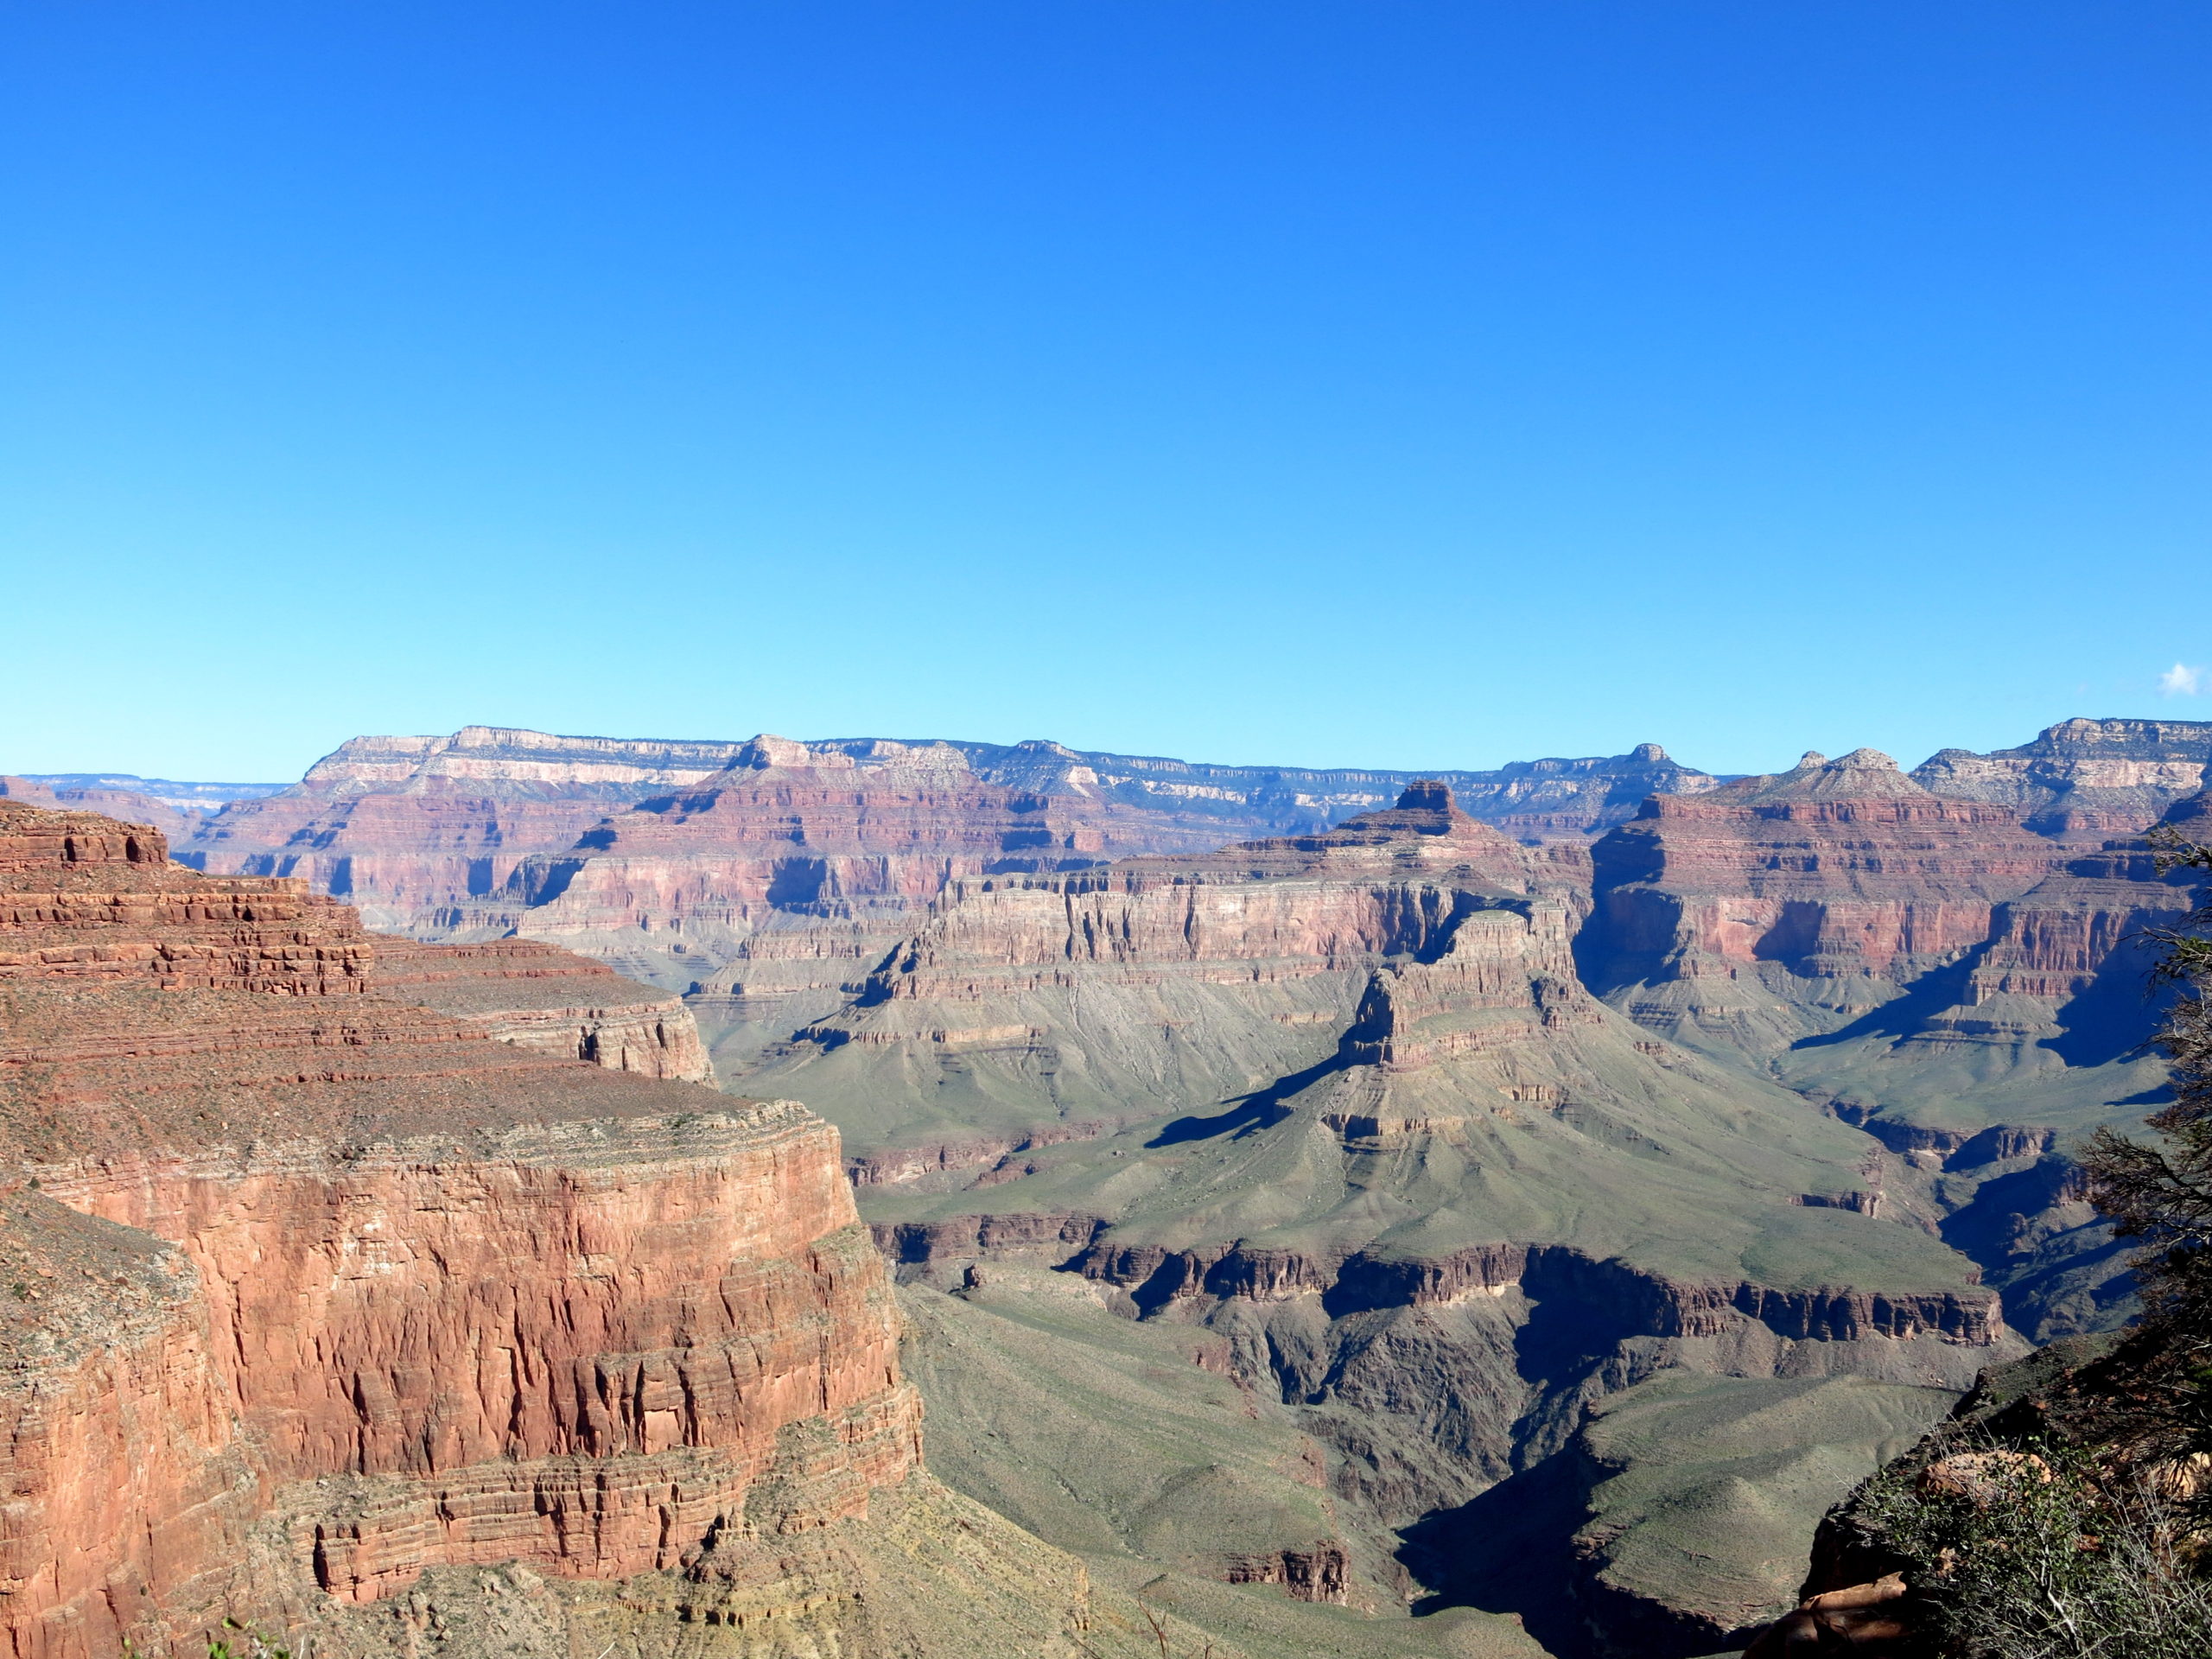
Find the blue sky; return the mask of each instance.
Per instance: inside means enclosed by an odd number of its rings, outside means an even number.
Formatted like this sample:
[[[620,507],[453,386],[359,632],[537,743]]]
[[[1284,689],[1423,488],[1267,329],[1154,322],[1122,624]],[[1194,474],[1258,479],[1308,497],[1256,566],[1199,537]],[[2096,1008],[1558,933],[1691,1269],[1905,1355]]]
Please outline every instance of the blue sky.
[[[2212,10],[2194,3],[1241,3],[294,4],[40,3],[0,12],[0,769],[285,778],[349,734],[499,723],[606,734],[950,734],[1247,761],[1460,766],[1655,741],[1715,770],[1770,769],[1806,748],[1995,747],[2074,713],[2212,718],[2212,678],[2162,692],[2162,674],[2212,662],[2207,449],[2212,433]]]

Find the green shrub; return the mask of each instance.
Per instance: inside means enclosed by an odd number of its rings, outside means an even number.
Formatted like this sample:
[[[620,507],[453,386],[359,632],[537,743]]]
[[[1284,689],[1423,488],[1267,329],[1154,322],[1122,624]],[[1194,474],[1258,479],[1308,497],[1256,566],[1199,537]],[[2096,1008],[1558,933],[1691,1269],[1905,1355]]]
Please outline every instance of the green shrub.
[[[1926,1461],[1892,1465],[1864,1487],[1853,1511],[1861,1527],[1909,1562],[1905,1575],[1926,1608],[1940,1651],[1961,1659],[2202,1659],[2212,1651],[2212,1584],[2196,1568],[2203,1538],[2179,1505],[2143,1480],[2103,1474],[2086,1453],[2052,1446],[2022,1451],[1961,1431]]]

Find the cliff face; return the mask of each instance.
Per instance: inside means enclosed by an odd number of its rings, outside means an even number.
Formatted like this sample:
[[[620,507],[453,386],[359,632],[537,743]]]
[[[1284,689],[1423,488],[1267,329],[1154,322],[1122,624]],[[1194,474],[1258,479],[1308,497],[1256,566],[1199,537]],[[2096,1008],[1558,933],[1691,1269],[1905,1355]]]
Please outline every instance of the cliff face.
[[[1768,964],[1796,981],[1906,980],[1986,939],[1995,906],[2025,892],[2061,865],[2061,853],[2046,839],[2022,828],[2015,810],[1937,798],[1900,772],[1888,757],[1864,749],[1834,762],[1811,754],[1791,773],[1741,780],[1696,798],[1656,797],[1593,848],[1599,911],[1585,954],[1597,980],[1751,980]]]
[[[18,777],[0,775],[0,798],[51,810],[88,811],[122,820],[140,823],[156,828],[173,841],[186,838],[206,822],[205,811],[182,807],[135,789],[93,785],[60,785]]]
[[[353,739],[312,766],[299,785],[265,798],[232,802],[177,847],[181,860],[209,873],[299,875],[321,892],[358,902],[376,925],[405,932],[424,930],[440,912],[495,892],[531,853],[561,851],[612,811],[712,776],[740,753],[738,743],[570,738],[506,728],[467,728],[448,737],[368,737]]]
[[[1966,1138],[1991,1121],[1976,1112],[2025,1113],[2012,1121],[2063,1123],[2130,1091],[2123,1062],[2149,1031],[2145,938],[2191,907],[2189,884],[2159,875],[2150,848],[2135,837],[2086,844],[2045,813],[2037,834],[2019,799],[1999,804],[1932,795],[1869,751],[1832,763],[1813,757],[1789,775],[1744,780],[1690,799],[1660,798],[1592,848],[1596,910],[1577,951],[1586,980],[1642,1023],[1680,1041],[1755,1058],[1800,1088],[1864,1117],[1881,1101],[1888,1116]],[[2183,834],[2202,810],[2200,793],[2164,809]],[[1969,1097],[1977,1104],[1937,1122],[1921,1109]],[[2112,722],[2070,722],[2123,749]],[[2042,749],[2027,745],[2020,766],[2049,762]],[[2120,817],[2143,828],[2134,806]]]
[[[512,929],[576,945],[680,988],[697,978],[740,1018],[855,980],[905,927],[906,914],[959,874],[999,868],[1046,868],[1149,853],[1196,853],[1243,837],[1311,830],[1395,799],[1408,773],[1227,766],[1082,752],[1046,742],[1001,745],[866,739],[800,744],[764,735],[742,744],[569,737],[474,727],[444,738],[356,738],[311,768],[301,784],[264,800],[235,801],[212,821],[194,823],[178,856],[207,872],[306,876],[316,889],[359,904],[375,925],[424,937],[475,937]],[[1713,781],[1647,745],[1628,756],[1519,763],[1495,772],[1449,774],[1481,814],[1530,839],[1574,839],[1627,817],[1652,790],[1694,791]]]
[[[2157,1062],[2139,1051],[2156,1017],[2146,940],[2194,905],[2190,884],[2161,875],[2141,839],[2084,842],[2079,799],[2068,819],[2030,798],[2031,783],[2063,760],[2075,789],[2159,766],[2188,733],[2145,723],[2070,722],[1980,773],[1988,801],[1930,794],[1916,779],[1957,788],[1970,768],[1956,756],[1906,778],[1869,751],[1683,799],[1660,798],[1592,848],[1595,912],[1576,949],[1586,981],[1647,1029],[1732,1065],[1754,1067],[1874,1134],[1899,1158],[1885,1170],[1885,1201],[1971,1253],[2002,1289],[2020,1326],[2044,1339],[2120,1318],[2126,1293],[2122,1262],[2083,1205],[2068,1197],[2063,1144],[2097,1123],[2128,1117],[2127,1102],[2160,1084]],[[2135,829],[2160,796],[2138,779],[2132,805],[2106,804]],[[2169,808],[2184,835],[2202,797]],[[2005,1153],[1983,1146],[1990,1133],[2010,1138]]]
[[[821,755],[779,739],[755,739],[731,767],[683,793],[651,800],[601,824],[563,854],[526,860],[486,912],[537,936],[614,957],[661,951],[702,978],[733,962],[722,995],[763,996],[842,982],[860,959],[880,954],[906,918],[957,876],[999,868],[1047,868],[1094,862],[1105,841],[1097,827],[1059,811],[1050,798],[989,785],[973,777],[956,754],[896,753],[859,765],[841,752]],[[772,933],[779,945],[795,930],[817,941],[814,950],[795,955],[773,950],[754,967],[746,951],[753,934]]]
[[[587,1060],[617,1071],[678,1081],[710,1083],[711,1068],[693,1016],[681,998],[626,979],[598,962],[537,941],[508,938],[467,945],[434,945],[380,935],[376,941],[375,982],[380,991],[446,1012],[466,1016],[503,1041],[557,1057]]]
[[[2049,728],[2028,744],[1984,754],[1948,748],[1914,770],[1914,779],[1938,795],[2016,808],[2033,829],[2066,839],[2090,842],[2139,833],[2171,806],[2205,787],[2205,768],[2212,760],[2212,722],[2075,719]]]
[[[15,1171],[0,1206],[0,1265],[16,1306],[0,1397],[10,1502],[0,1514],[0,1628],[22,1656],[164,1652],[229,1614],[321,1631],[335,1652],[382,1641],[372,1611],[419,1580],[499,1561],[584,1580],[730,1570],[749,1540],[847,1526],[918,1468],[917,1407],[897,1372],[895,1310],[842,1174],[835,1131],[793,1103],[759,1105],[499,1040],[486,1022],[378,994],[375,946],[348,910],[283,879],[213,880],[169,866],[154,830],[0,804],[0,1122]],[[502,1001],[500,980],[416,948],[407,964],[417,986]],[[836,1588],[799,1585],[755,1611],[795,1618]],[[559,953],[539,950],[518,960],[563,977]]]

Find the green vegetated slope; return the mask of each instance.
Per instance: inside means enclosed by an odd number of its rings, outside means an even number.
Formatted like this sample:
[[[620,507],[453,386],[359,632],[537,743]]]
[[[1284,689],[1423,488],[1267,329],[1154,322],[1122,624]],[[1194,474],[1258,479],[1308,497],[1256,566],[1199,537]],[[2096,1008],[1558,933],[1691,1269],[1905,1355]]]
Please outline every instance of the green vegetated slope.
[[[1953,1392],[1852,1376],[1819,1379],[1758,1379],[1666,1373],[1595,1405],[1579,1440],[1594,1479],[1587,1501],[1592,1516],[1578,1533],[1578,1541],[1599,1560],[1597,1584],[1639,1601],[1697,1609],[1721,1630],[1740,1630],[1769,1618],[1776,1605],[1792,1601],[1806,1569],[1801,1541],[1869,1470],[1910,1446],[1950,1408]]]
[[[1990,993],[1967,1005],[1968,961],[1946,963],[1899,982],[1864,973],[1813,976],[1776,962],[1745,965],[1730,976],[1630,983],[1606,990],[1607,1002],[1687,1049],[1888,1128],[1930,1129],[1929,1141],[1970,1135],[1997,1122],[2051,1128],[2069,1137],[2139,1114],[2144,1099],[2164,1086],[2163,1065],[2141,1047],[2163,1004],[2143,951],[2119,950],[2085,993],[2062,998]],[[2156,925],[2162,912],[2145,907],[2139,925]],[[1890,1138],[1901,1145],[1916,1137],[1899,1132]]]
[[[2159,1006],[2140,973],[2130,973],[2097,1011],[2096,1042],[2072,1043],[2050,1004],[1986,1009],[1996,1030],[1973,1034],[1926,1025],[1914,1012],[1915,995],[1895,989],[1871,1018],[1863,1006],[1833,1003],[1833,988],[1767,966],[1756,977],[1782,985],[1795,1038],[1784,1046],[1737,1046],[1724,1020],[1661,1021],[1669,1039],[1752,1082],[1778,1084],[1821,1109],[1862,1123],[1878,1143],[1864,1172],[1881,1185],[1885,1214],[1925,1227],[1974,1263],[1983,1281],[2003,1294],[2008,1320],[2035,1342],[2110,1327],[2128,1317],[2134,1305],[2123,1249],[2076,1192],[2070,1151],[2095,1127],[2137,1123],[2162,1093],[2162,1063],[2139,1047]],[[1661,997],[1645,985],[1615,993],[1611,1001],[1647,1018]]]
[[[1116,1243],[1183,1249],[1223,1243],[1341,1256],[1360,1249],[1426,1258],[1497,1241],[1569,1244],[1595,1258],[1617,1256],[1671,1277],[1751,1281],[1786,1289],[1825,1285],[1916,1291],[1967,1287],[1973,1265],[1927,1233],[1796,1200],[1855,1192],[1871,1146],[1865,1135],[1773,1085],[1679,1053],[1661,1061],[1637,1050],[1643,1035],[1618,1016],[1596,1011],[1573,1039],[1520,1057],[1511,1088],[1554,1097],[1517,1103],[1503,1096],[1490,1069],[1446,1064],[1404,1075],[1357,1065],[1332,1071],[1257,1109],[1217,1100],[1211,1113],[1148,1120],[1103,1138],[1039,1147],[1020,1155],[1017,1179],[950,1192],[894,1185],[862,1193],[870,1219],[898,1223],[981,1213],[1078,1213],[1112,1220]],[[1347,1135],[1336,1120],[1383,1115],[1408,1125],[1387,1135]],[[878,1096],[897,1097],[899,1084],[884,1078]]]
[[[1227,1344],[1202,1331],[1133,1321],[1105,1311],[1093,1287],[1048,1272],[992,1265],[955,1294],[911,1283],[900,1293],[910,1322],[902,1362],[929,1402],[928,1458],[938,1477],[1043,1539],[1083,1557],[1100,1586],[1114,1586],[1204,1632],[1207,1639],[1251,1652],[1363,1659],[1450,1656],[1489,1659],[1538,1659],[1543,1650],[1510,1618],[1464,1609],[1416,1621],[1407,1618],[1392,1566],[1368,1541],[1341,1526],[1325,1478],[1327,1455],[1273,1395],[1226,1374]],[[1342,1551],[1347,1606],[1295,1600],[1278,1588],[1223,1582],[1231,1570],[1258,1577],[1289,1554],[1309,1560]]]
[[[824,1028],[849,1041],[788,1045],[743,1074],[747,1090],[801,1097],[838,1124],[851,1154],[993,1135],[1018,1138],[1038,1128],[1065,1122],[1148,1121],[1189,1112],[1208,1112],[1326,1058],[1351,1019],[1368,976],[1363,966],[1223,983],[1181,963],[1138,976],[1070,974],[1068,984],[991,986],[988,997],[957,1004],[901,1001],[855,1010]]]

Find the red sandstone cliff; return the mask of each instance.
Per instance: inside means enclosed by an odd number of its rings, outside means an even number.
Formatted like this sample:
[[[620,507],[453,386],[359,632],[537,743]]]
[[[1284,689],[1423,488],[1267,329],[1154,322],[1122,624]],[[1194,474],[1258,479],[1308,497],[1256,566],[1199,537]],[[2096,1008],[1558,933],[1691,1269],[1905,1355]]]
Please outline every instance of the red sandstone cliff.
[[[1909,1061],[1976,1050],[2004,1052],[2006,1065],[2053,1071],[2063,1064],[2053,1046],[2096,1023],[2114,1028],[2074,1046],[2107,1057],[2131,1049],[2148,1029],[2139,942],[2191,906],[2182,883],[2158,876],[2149,849],[2135,839],[2083,849],[2083,808],[2062,824],[2044,814],[2045,835],[2027,827],[2025,806],[1935,796],[1870,751],[1830,763],[1814,755],[1790,774],[1742,780],[1694,798],[1660,798],[1595,846],[1596,912],[1579,952],[1592,978],[1644,1023],[1675,1035],[1718,1039],[1763,1053],[1860,1020],[1908,989],[1915,994],[1869,1029]],[[2109,766],[2179,772],[2190,763],[2116,759]],[[1951,785],[1970,755],[1936,770]]]
[[[599,962],[534,940],[503,939],[471,944],[438,945],[377,935],[374,982],[378,991],[473,1020],[501,1040],[561,1058],[586,1059],[613,1070],[679,1081],[709,1083],[711,1070],[692,1014],[681,998],[624,978]]]
[[[110,787],[57,785],[0,774],[0,798],[51,810],[87,811],[124,821],[146,823],[160,830],[174,842],[189,836],[206,823],[207,813],[181,808],[141,791]]]
[[[1865,749],[1833,762],[1811,753],[1790,773],[1744,779],[1695,798],[1657,797],[1593,848],[1598,906],[1581,954],[1602,986],[1679,984],[1672,1001],[1640,993],[1635,1011],[1649,1024],[1685,1020],[1728,1030],[1734,1040],[1758,1049],[1815,1028],[1792,1001],[1863,1007],[1988,938],[1995,912],[2063,867],[2064,849],[2023,827],[2018,808],[1938,798],[1902,773],[1886,756]]]
[[[211,873],[304,875],[318,889],[359,904],[374,925],[428,937],[482,937],[513,930],[574,945],[677,988],[701,979],[725,1012],[761,1011],[856,981],[906,928],[910,913],[957,875],[1156,853],[1198,853],[1249,836],[1319,828],[1346,813],[1388,804],[1407,781],[1404,774],[1217,766],[1078,752],[1041,741],[1009,746],[850,740],[800,745],[766,735],[744,744],[575,738],[474,727],[446,738],[357,738],[312,768],[300,785],[265,799],[237,802],[196,830],[179,856]],[[1629,756],[1520,763],[1492,773],[1452,774],[1486,815],[1519,836],[1572,842],[1627,816],[1651,790],[1696,791],[1713,781],[1647,744]]]
[[[375,948],[347,909],[283,879],[213,880],[175,868],[151,829],[0,804],[0,1130],[16,1174],[0,1198],[0,1273],[15,1306],[0,1395],[9,1503],[0,1509],[0,1630],[19,1656],[113,1655],[125,1637],[154,1653],[231,1613],[283,1621],[323,1618],[317,1607],[377,1602],[438,1567],[510,1560],[590,1579],[677,1569],[720,1536],[820,1527],[855,1514],[917,1466],[916,1406],[897,1375],[895,1313],[839,1168],[835,1132],[794,1104],[757,1105],[497,1040],[485,1023],[376,994]],[[410,961],[417,983],[432,982],[432,954]]]

